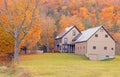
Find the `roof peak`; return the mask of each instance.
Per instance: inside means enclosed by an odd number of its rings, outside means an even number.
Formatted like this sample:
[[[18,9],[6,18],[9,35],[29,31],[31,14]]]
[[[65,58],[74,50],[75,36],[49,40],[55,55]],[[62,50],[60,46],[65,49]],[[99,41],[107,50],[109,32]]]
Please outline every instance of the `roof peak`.
[[[93,34],[99,30],[102,26],[98,26],[96,27],[90,28],[81,32],[83,34],[75,41],[78,42],[87,41]]]
[[[56,37],[56,39],[61,38],[73,28],[75,27],[75,25],[71,25],[71,26],[65,28],[65,30]]]
[[[75,26],[73,25],[70,26],[65,28],[66,32],[67,31],[73,27]]]

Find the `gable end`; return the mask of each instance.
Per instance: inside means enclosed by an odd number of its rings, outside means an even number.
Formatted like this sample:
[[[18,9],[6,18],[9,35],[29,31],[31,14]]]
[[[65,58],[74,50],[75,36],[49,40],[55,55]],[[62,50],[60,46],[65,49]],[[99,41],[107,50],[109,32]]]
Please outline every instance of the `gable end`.
[[[74,25],[70,30],[65,33],[62,37],[58,38],[55,39],[61,39],[68,33],[74,28],[76,28],[80,34],[82,32]]]
[[[110,37],[115,43],[116,41],[115,40],[107,30],[102,26],[102,27]]]
[[[101,30],[99,29],[103,28],[105,32],[109,35],[111,39],[115,42],[115,40],[109,33],[102,25],[101,28],[100,28],[90,37],[87,41],[92,37],[94,36],[94,34],[96,34],[98,30]]]

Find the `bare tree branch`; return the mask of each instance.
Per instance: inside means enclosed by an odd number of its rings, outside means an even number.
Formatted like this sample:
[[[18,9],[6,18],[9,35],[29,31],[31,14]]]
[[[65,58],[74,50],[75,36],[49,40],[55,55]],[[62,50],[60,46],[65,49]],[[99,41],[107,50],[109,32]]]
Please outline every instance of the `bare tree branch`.
[[[18,11],[17,6],[15,0],[12,0],[14,4],[15,12],[17,15],[18,13],[18,12],[17,9]]]
[[[35,18],[35,14],[38,4],[38,0],[36,0],[36,4],[32,12],[32,15],[30,23],[25,27],[27,28],[24,28],[23,32],[24,30],[24,33],[20,40],[19,39],[19,43],[22,41],[27,34],[31,28],[33,21]]]
[[[26,20],[26,12],[28,9],[28,4],[26,8],[25,8],[23,20],[21,20],[18,30],[19,35],[23,30],[23,28],[22,27]]]
[[[15,24],[13,22],[9,12],[8,5],[7,1],[9,0],[4,0],[5,5],[5,9],[6,11],[5,12],[11,25],[15,27],[13,28],[16,28]]]

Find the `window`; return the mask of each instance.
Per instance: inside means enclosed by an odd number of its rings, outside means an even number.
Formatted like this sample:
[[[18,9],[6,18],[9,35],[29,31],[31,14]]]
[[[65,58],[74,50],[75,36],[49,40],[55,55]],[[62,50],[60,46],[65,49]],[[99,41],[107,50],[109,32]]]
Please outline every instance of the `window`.
[[[98,37],[98,34],[95,34],[95,37]]]
[[[109,55],[106,55],[107,58],[109,58]]]
[[[105,35],[105,38],[108,38],[108,35]]]
[[[114,50],[112,47],[111,50]]]
[[[79,48],[82,49],[82,47]]]
[[[96,46],[93,46],[93,49],[96,49]]]
[[[83,46],[83,49],[85,49],[85,46]]]
[[[60,39],[59,42],[60,43],[63,41]]]
[[[60,49],[61,51],[61,46],[59,47]]]
[[[68,40],[67,38],[64,38],[64,43],[67,44]]]
[[[76,31],[74,29],[73,31],[73,36],[77,35],[76,34]]]
[[[104,50],[107,50],[107,47],[104,47]]]
[[[100,32],[103,32],[104,31],[102,27],[100,30]]]

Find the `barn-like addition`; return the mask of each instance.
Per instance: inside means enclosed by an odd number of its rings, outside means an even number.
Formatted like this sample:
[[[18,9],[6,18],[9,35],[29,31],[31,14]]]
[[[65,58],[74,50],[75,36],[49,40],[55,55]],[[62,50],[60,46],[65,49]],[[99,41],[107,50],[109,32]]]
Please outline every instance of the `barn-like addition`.
[[[103,26],[100,26],[88,29],[83,31],[79,31],[79,30],[76,26],[72,26],[67,28],[66,28],[64,32],[60,33],[56,38],[56,48],[62,52],[72,52],[78,55],[84,55],[90,59],[91,60],[102,60],[112,58],[116,57],[115,56],[115,40],[113,38]]]

